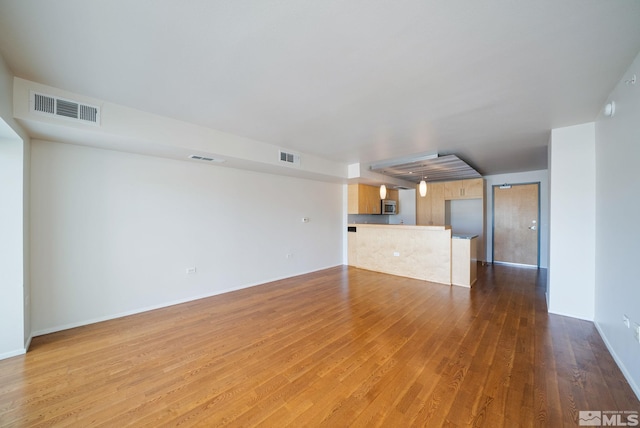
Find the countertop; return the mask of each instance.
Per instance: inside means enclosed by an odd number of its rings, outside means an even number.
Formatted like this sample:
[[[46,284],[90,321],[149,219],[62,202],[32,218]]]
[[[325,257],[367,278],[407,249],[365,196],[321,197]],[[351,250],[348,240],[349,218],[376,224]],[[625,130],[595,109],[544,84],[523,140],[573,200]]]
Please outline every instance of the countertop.
[[[375,224],[369,223],[363,224],[357,223],[359,224],[348,224],[348,227],[365,228],[378,228],[393,229],[416,230],[435,230],[439,231],[451,229],[451,226],[429,226],[415,225],[393,224]]]
[[[472,235],[456,234],[452,234],[452,239],[463,239],[470,240],[479,236],[477,235]]]

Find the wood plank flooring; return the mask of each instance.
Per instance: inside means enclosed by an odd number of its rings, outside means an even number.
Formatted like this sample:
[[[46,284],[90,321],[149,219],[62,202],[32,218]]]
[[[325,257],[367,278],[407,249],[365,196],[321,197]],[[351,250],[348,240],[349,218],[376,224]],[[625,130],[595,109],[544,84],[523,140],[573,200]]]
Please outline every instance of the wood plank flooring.
[[[479,267],[479,281],[473,289],[440,285],[345,267],[339,267],[184,304],[34,338],[29,353],[0,362],[0,426],[106,426],[303,426],[354,427],[461,426],[488,427],[541,426],[546,427],[577,426],[579,410],[640,410],[640,405],[590,322],[547,314],[544,293],[544,271],[503,266]]]

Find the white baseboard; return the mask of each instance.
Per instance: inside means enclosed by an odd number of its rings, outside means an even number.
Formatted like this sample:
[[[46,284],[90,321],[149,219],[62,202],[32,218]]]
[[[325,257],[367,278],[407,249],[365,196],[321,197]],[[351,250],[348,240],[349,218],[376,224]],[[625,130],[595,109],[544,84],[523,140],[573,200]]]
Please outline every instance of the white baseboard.
[[[548,308],[548,313],[550,313],[556,315],[564,316],[572,318],[584,320],[594,322],[594,319],[589,317],[579,316],[575,314],[570,314],[549,309]]]
[[[30,335],[25,342],[24,348],[11,351],[0,354],[0,360],[1,360],[17,356],[26,354],[26,352],[27,352],[31,342],[32,336]]]
[[[547,311],[548,311],[549,303],[549,293],[547,292],[545,292],[546,303],[547,307]]]
[[[26,339],[24,347],[25,353],[29,351],[28,350],[30,346],[33,336],[33,334],[32,334]]]
[[[618,366],[627,381],[639,400],[640,400],[640,388],[635,382],[627,370],[625,366],[617,355],[615,351],[608,341],[606,336],[601,329],[598,323],[594,321],[594,324],[602,339],[609,352]]]
[[[186,298],[131,310],[80,321],[51,327],[38,330],[32,332],[32,337],[39,336],[69,329],[74,328],[118,318],[167,307],[214,296],[256,286],[263,285],[268,283],[315,272],[343,265],[333,265],[304,272],[295,273],[291,275],[273,278],[258,282],[225,289],[206,294],[193,296]]]
[[[23,348],[24,349],[19,349],[12,351],[6,352],[2,354],[0,354],[0,360],[1,360],[25,354],[26,352],[27,351]]]

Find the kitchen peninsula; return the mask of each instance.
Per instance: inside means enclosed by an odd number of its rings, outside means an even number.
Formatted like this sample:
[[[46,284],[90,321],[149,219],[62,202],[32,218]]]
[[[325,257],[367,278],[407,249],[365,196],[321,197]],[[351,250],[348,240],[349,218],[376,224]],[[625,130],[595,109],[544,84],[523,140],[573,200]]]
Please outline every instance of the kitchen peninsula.
[[[382,225],[367,224],[350,225],[350,233],[348,233],[349,265],[380,272],[446,284],[451,284],[451,230],[449,226]]]
[[[458,253],[458,246],[454,246],[454,259],[458,261],[453,266],[456,272],[452,272],[452,235],[450,226],[383,225],[379,224],[354,224],[348,226],[348,265],[379,272],[408,277],[449,285],[453,283],[456,285],[471,286],[475,280],[475,269],[468,269],[475,261],[475,239],[467,239],[465,243],[474,247],[468,252]],[[460,263],[460,257],[465,259],[465,263]],[[460,272],[460,266],[464,272]]]

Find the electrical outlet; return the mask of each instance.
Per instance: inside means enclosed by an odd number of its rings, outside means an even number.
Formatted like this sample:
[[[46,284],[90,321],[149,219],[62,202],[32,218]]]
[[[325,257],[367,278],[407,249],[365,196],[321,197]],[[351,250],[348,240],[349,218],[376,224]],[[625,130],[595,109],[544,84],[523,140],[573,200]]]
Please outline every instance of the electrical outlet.
[[[285,259],[290,259],[294,256],[293,255],[292,253],[287,253],[285,257],[287,258]]]
[[[195,274],[196,272],[196,267],[188,267],[186,270],[186,274]]]
[[[635,340],[640,343],[640,324],[634,323],[634,332]]]
[[[626,327],[629,328],[630,328],[630,321],[627,315],[623,315],[623,321]]]
[[[400,253],[398,252],[394,252],[393,255],[395,257],[399,257],[400,255]]]

